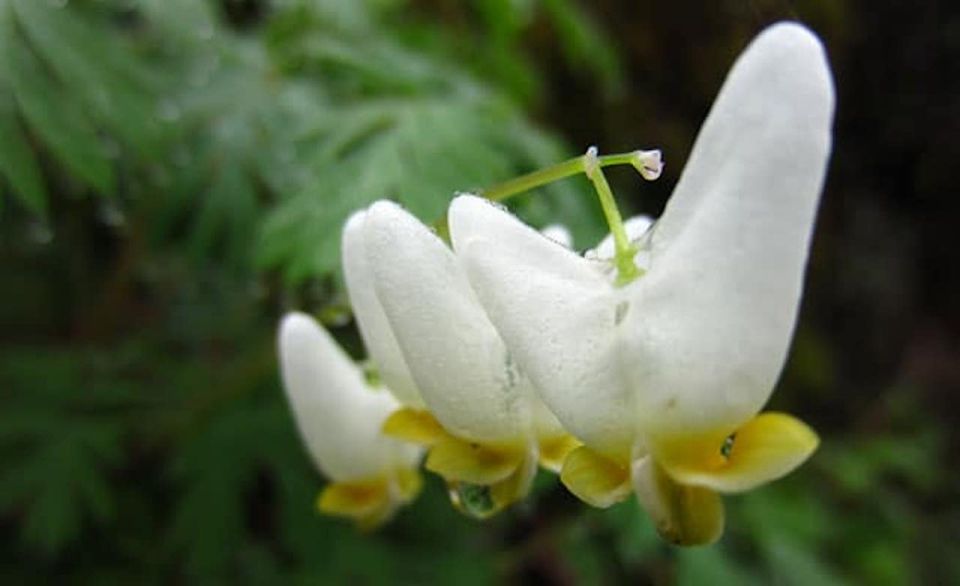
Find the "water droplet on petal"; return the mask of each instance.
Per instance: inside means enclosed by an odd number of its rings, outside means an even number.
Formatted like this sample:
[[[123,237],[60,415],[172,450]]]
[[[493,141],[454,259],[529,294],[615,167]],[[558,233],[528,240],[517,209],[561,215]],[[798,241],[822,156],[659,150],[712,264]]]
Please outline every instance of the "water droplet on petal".
[[[456,482],[449,485],[450,498],[455,507],[468,516],[480,519],[487,518],[496,507],[489,486],[484,486],[461,482]]]

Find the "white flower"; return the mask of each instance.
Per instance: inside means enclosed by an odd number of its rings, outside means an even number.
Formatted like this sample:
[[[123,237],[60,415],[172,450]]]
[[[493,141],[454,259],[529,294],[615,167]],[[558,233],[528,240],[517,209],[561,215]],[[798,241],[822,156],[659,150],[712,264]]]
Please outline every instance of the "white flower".
[[[341,249],[342,263],[346,288],[357,325],[370,358],[378,370],[378,376],[404,406],[420,409],[425,407],[405,359],[375,290],[373,273],[368,258],[363,229],[366,218],[366,211],[357,211],[349,217],[342,230]]]
[[[421,483],[417,468],[420,456],[420,449],[381,435],[381,427],[386,418],[399,407],[396,401],[386,390],[369,387],[358,367],[309,315],[289,312],[282,320],[279,331],[279,353],[283,382],[299,431],[315,464],[332,482],[320,494],[316,505],[321,512],[353,518],[362,528],[373,528],[391,517],[399,506],[412,500],[420,490]]]
[[[760,35],[736,62],[706,120],[683,173],[660,221],[638,242],[642,250],[635,259],[643,276],[619,287],[606,249],[583,258],[544,238],[508,214],[479,198],[461,195],[448,210],[453,245],[477,295],[513,355],[565,427],[586,444],[567,458],[561,478],[580,498],[602,507],[627,497],[631,485],[667,539],[688,544],[711,542],[722,533],[723,509],[717,492],[739,492],[786,474],[806,459],[817,445],[816,435],[800,421],[782,414],[758,414],[771,393],[786,358],[799,303],[812,228],[830,149],[833,100],[832,82],[822,47],[813,34],[797,24],[777,24]]]
[[[355,216],[345,230],[347,272],[358,320],[364,327],[364,339],[389,340],[389,349],[380,351],[396,364],[405,364],[426,410],[407,398],[408,407],[391,417],[384,428],[388,434],[430,446],[425,467],[446,478],[455,504],[471,515],[485,518],[527,494],[538,463],[557,471],[566,453],[576,445],[538,398],[526,376],[520,371],[476,298],[452,250],[417,219],[392,202],[382,201],[371,206],[364,214]],[[371,301],[369,286],[372,281],[379,303]],[[366,250],[366,264],[353,256],[361,250]],[[568,237],[555,229],[551,233],[560,240]]]

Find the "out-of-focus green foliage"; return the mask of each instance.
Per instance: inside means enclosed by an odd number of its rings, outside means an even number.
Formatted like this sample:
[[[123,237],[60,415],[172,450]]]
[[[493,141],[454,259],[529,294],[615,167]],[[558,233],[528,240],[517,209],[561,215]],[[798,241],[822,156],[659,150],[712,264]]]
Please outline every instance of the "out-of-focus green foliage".
[[[273,330],[281,309],[300,306],[323,317],[350,352],[363,356],[336,274],[340,225],[349,213],[380,197],[396,198],[427,222],[439,217],[453,193],[485,186],[577,153],[545,128],[550,123],[577,137],[586,128],[603,149],[666,146],[668,188],[729,61],[766,16],[784,16],[768,3],[717,3],[733,24],[726,33],[680,42],[672,31],[703,25],[685,6],[564,0],[475,0],[465,3],[405,0],[0,0],[0,402],[0,540],[0,576],[5,583],[135,581],[488,584],[493,582],[711,584],[892,584],[960,581],[956,466],[943,465],[958,444],[948,416],[937,411],[927,362],[907,363],[899,376],[866,383],[858,362],[885,355],[885,345],[865,350],[831,329],[840,298],[870,278],[833,287],[829,269],[867,256],[838,236],[835,201],[856,192],[843,178],[863,175],[856,142],[840,131],[865,127],[851,120],[843,88],[853,84],[851,2],[800,2],[834,52],[841,95],[837,159],[820,222],[825,251],[815,251],[804,321],[774,407],[803,414],[824,432],[822,451],[796,476],[730,502],[727,537],[716,547],[681,551],[664,545],[633,501],[599,512],[577,502],[552,477],[540,476],[533,498],[483,525],[461,517],[448,505],[441,482],[429,477],[425,494],[383,531],[369,536],[313,513],[312,502],[322,482],[303,453],[276,377]],[[583,179],[572,179],[510,204],[535,223],[566,222],[582,248],[594,243],[603,228]],[[625,208],[655,209],[666,187],[648,184],[643,206],[630,197],[641,182],[634,175],[612,175]],[[882,263],[879,308],[897,307],[900,263]],[[652,88],[682,89],[681,105],[657,103]],[[927,163],[916,182],[922,192],[936,181],[938,167]]]
[[[81,6],[10,0],[0,8],[3,29],[2,124],[6,128],[0,168],[14,195],[35,213],[45,213],[48,198],[37,158],[31,148],[31,135],[78,185],[75,192],[150,198],[152,231],[170,230],[187,220],[187,241],[194,256],[221,258],[238,265],[254,259],[260,267],[279,269],[292,284],[321,276],[335,269],[339,227],[350,212],[378,198],[391,196],[425,219],[439,217],[452,193],[479,188],[525,170],[548,164],[566,155],[557,141],[529,122],[510,95],[443,56],[450,39],[437,39],[425,50],[403,38],[416,31],[399,20],[400,6],[374,2],[283,2],[254,35],[228,30],[208,3],[194,1],[77,3]],[[550,13],[562,22],[573,53],[584,46],[606,48],[593,29],[576,25],[575,11],[566,2],[549,2]],[[566,183],[548,188],[574,210],[566,216],[583,236],[594,224],[582,222],[583,199]],[[613,75],[609,57],[598,64],[607,77]],[[501,27],[503,19],[489,17],[488,27]],[[518,54],[516,46],[502,48],[506,56]]]

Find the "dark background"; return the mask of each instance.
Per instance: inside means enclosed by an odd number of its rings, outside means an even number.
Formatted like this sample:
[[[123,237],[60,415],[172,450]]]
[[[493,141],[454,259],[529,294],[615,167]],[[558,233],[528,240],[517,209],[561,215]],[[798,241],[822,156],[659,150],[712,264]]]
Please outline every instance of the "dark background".
[[[44,581],[197,581],[369,583],[654,583],[910,584],[960,582],[960,458],[959,258],[955,178],[960,111],[960,12],[949,3],[851,0],[674,2],[535,0],[232,1],[46,2],[0,2],[0,186],[0,454],[0,575],[9,583]],[[728,501],[727,535],[714,547],[682,551],[661,543],[633,501],[602,511],[589,509],[544,475],[529,500],[484,525],[462,518],[449,507],[440,480],[430,477],[425,494],[383,531],[370,536],[313,513],[311,501],[322,484],[299,445],[277,378],[272,335],[279,314],[294,307],[316,312],[352,352],[363,357],[336,270],[339,227],[346,214],[381,196],[394,197],[429,222],[439,216],[453,191],[488,185],[598,146],[604,152],[660,147],[668,164],[659,182],[643,183],[629,169],[609,172],[624,211],[659,214],[677,178],[697,131],[733,59],[763,26],[781,19],[799,19],[821,35],[828,50],[837,88],[836,142],[818,221],[801,318],[789,364],[770,406],[797,414],[820,432],[824,443],[811,462],[785,480]],[[575,179],[516,201],[515,208],[533,222],[564,221],[585,249],[603,234],[603,224],[584,180]]]

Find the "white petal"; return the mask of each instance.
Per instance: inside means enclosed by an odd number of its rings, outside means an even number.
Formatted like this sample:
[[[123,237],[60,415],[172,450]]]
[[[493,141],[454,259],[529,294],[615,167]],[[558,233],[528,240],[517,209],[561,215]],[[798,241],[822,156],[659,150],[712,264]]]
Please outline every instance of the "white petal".
[[[800,298],[810,238],[830,148],[833,105],[832,82],[821,44],[810,32],[797,24],[779,24],[762,33],[736,62],[698,138],[687,167],[654,232],[649,273],[629,287],[637,310],[629,315],[625,368],[638,395],[639,420],[654,432],[694,431],[738,425],[756,413],[768,398],[785,360]]]
[[[653,223],[653,219],[645,215],[639,215],[630,218],[624,222],[624,227],[630,242],[637,242],[643,238]],[[595,248],[587,251],[584,256],[588,258],[597,259],[613,259],[615,252],[615,244],[612,234],[608,234]]]
[[[634,428],[632,410],[617,367],[617,338],[615,334],[618,294],[589,261],[547,239],[512,216],[482,199],[470,196],[460,196],[452,202],[448,216],[454,246],[486,311],[522,368],[533,381],[544,401],[569,431],[596,449],[618,453],[629,450]]]
[[[347,290],[361,336],[370,356],[377,366],[381,380],[404,405],[417,408],[423,407],[423,403],[375,290],[372,271],[367,258],[363,229],[366,212],[356,212],[348,219],[344,227],[342,237],[342,261]]]
[[[345,481],[375,476],[400,465],[412,465],[419,452],[381,435],[380,428],[385,418],[399,406],[389,393],[368,388],[359,369],[327,333],[310,317],[301,313],[289,313],[282,321],[278,337],[282,379],[298,427],[310,454],[321,471],[335,481]]]
[[[552,224],[542,229],[541,234],[567,248],[572,248],[573,242],[572,235],[566,227],[560,224]]]
[[[447,430],[465,439],[488,442],[518,441],[529,434],[529,399],[534,395],[528,380],[522,377],[502,341],[477,300],[451,250],[421,222],[398,206],[389,202],[379,202],[369,208],[365,229],[369,260],[375,275],[378,294],[425,403]]]

